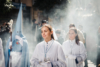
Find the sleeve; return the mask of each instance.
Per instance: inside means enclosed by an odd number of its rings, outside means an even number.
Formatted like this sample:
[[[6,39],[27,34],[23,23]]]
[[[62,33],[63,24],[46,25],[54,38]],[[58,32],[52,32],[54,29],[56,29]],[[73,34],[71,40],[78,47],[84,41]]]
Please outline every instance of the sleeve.
[[[87,53],[85,47],[83,43],[80,43],[80,54],[81,55],[77,56],[76,61],[79,63],[83,62],[83,60],[84,62],[87,57]]]
[[[52,66],[55,67],[66,67],[67,66],[65,60],[66,62],[65,56],[63,52],[62,48],[59,44],[58,51],[58,58],[57,59],[58,61],[51,62]]]
[[[85,43],[85,39],[83,33],[82,32],[78,30],[78,35],[80,40],[84,43]]]
[[[66,51],[68,50],[66,50],[68,46],[64,43],[62,44],[64,45],[62,45],[64,53],[66,58],[72,59],[76,59],[76,56],[75,55],[69,54],[70,53]],[[65,45],[66,45],[66,46],[65,47]]]
[[[32,67],[37,67],[39,63],[38,56],[37,52],[38,54],[38,45],[37,45],[33,53],[33,55],[30,61]]]
[[[2,45],[2,41],[0,37],[0,67],[5,67],[4,58],[3,49]]]

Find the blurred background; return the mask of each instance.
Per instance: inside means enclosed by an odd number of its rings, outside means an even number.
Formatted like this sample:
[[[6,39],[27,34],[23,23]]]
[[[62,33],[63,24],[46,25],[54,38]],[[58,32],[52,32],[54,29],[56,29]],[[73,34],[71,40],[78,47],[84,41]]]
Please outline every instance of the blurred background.
[[[41,40],[39,41],[40,38],[38,37],[41,37],[41,26],[45,23],[49,24],[54,28],[57,35],[60,40],[57,40],[62,44],[65,40],[65,38],[67,33],[69,29],[69,24],[73,23],[74,25],[75,23],[75,27],[79,29],[83,34],[85,38],[85,44],[87,51],[87,64],[89,65],[85,67],[99,67],[100,61],[100,26],[100,0],[0,0],[0,36],[3,42],[3,47],[5,51],[6,42],[10,36],[9,29],[10,31],[10,25],[9,23],[12,18],[13,22],[13,31],[15,27],[14,27],[16,22],[18,13],[19,11],[20,3],[24,4],[23,5],[23,11],[22,9],[23,15],[23,33],[27,39],[28,41],[30,56],[31,57],[35,47]]]

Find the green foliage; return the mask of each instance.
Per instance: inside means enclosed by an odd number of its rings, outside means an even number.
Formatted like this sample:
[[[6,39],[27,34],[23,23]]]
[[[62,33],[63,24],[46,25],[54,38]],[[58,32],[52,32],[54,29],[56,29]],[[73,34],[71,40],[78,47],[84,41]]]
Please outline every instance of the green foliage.
[[[10,11],[13,6],[9,0],[0,0],[0,14],[5,14],[5,13]]]

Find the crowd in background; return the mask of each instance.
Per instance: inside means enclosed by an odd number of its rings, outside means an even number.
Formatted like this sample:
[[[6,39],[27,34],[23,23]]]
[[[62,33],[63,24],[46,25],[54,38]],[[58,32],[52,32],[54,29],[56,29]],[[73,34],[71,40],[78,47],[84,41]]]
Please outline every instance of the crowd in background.
[[[6,43],[10,35],[10,31],[11,29],[10,25],[12,25],[8,22],[4,22],[4,23],[0,25],[0,37],[3,41],[2,40],[3,44],[2,42],[3,46],[3,49],[5,49]]]
[[[38,43],[44,40],[43,39],[41,35],[41,28],[44,24],[48,24],[48,21],[44,20],[41,21],[41,22],[37,23],[36,18],[35,21],[33,21],[33,28],[36,32],[34,32],[34,35],[36,35],[37,43]],[[57,29],[55,30],[56,35],[58,39],[57,40],[60,44],[63,44],[63,42],[67,40],[66,37],[68,37],[66,36],[68,32],[64,32],[65,35],[62,35],[63,32],[63,30],[60,29]],[[79,34],[80,40],[84,43],[85,47],[88,48],[86,47],[86,37],[87,37],[86,32],[83,30],[83,26],[81,25],[79,25],[77,30],[80,32],[78,34]],[[99,59],[100,60],[99,56],[100,56],[100,46],[99,45],[100,45],[100,26],[98,30],[98,36],[97,37],[98,37],[98,46],[97,46],[97,64],[96,65],[99,65],[100,62]],[[87,59],[85,60],[85,67],[87,67],[88,64],[87,64]],[[74,24],[72,24],[73,27],[75,27],[75,25]],[[70,25],[69,25],[69,28],[70,28]],[[36,33],[36,32],[38,32]],[[82,38],[84,38],[82,39]]]
[[[42,41],[43,41],[43,39],[41,35],[41,28],[44,24],[48,24],[48,21],[46,20],[42,20],[42,21],[38,23],[36,19],[34,19],[33,22],[32,31],[33,29],[33,35],[35,35],[33,40],[37,42],[35,43],[38,43]],[[7,41],[9,36],[10,36],[10,32],[11,26],[10,28],[10,23],[5,23],[7,22],[3,23],[4,24],[0,25],[0,36],[3,42],[3,46],[5,47]],[[67,40],[67,38],[68,30],[67,32],[63,32],[63,30],[59,29],[55,29],[55,32],[57,37],[57,41],[61,44],[63,44],[63,42]],[[83,26],[81,25],[79,25],[77,30],[80,31],[78,33],[79,37],[84,44],[87,49],[86,44],[86,38],[87,36],[83,29]],[[100,61],[99,62],[100,58],[99,55],[100,57],[100,26],[98,29],[97,36],[98,34],[97,38],[98,36],[98,40],[97,53],[97,64],[95,65],[99,65]],[[69,30],[71,27],[75,27],[75,24],[70,24],[69,26]],[[85,63],[85,67],[89,67],[86,65],[88,65],[87,60],[86,58]],[[64,34],[66,35],[61,35]],[[81,39],[82,38],[84,39]]]

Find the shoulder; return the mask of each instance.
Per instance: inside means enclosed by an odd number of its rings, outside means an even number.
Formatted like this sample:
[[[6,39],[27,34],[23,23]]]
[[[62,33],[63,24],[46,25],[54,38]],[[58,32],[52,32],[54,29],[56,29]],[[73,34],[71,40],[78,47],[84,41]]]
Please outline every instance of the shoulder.
[[[69,40],[65,40],[67,41],[63,42],[63,46],[64,45],[69,43]]]
[[[39,43],[35,46],[38,47],[43,46],[44,42],[45,41],[43,41]]]
[[[27,40],[25,39],[23,39],[23,45],[24,47],[28,47],[28,45],[29,45]]]
[[[23,42],[28,43],[28,41],[27,40],[23,40]]]
[[[58,41],[54,40],[54,43],[61,45]]]
[[[28,41],[25,39],[24,41],[23,39],[23,44],[26,45],[28,45]]]
[[[59,48],[61,45],[58,41],[54,40],[53,39],[53,43],[52,46],[56,48]]]
[[[61,45],[58,41],[54,40],[54,45],[61,46]]]

